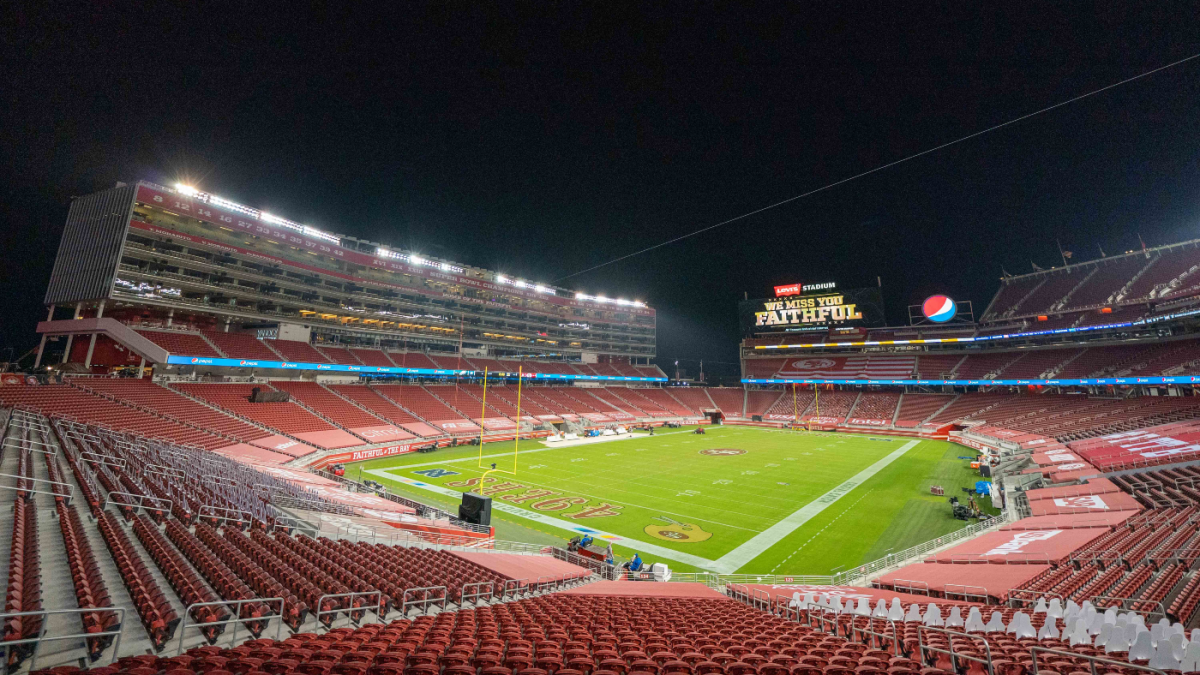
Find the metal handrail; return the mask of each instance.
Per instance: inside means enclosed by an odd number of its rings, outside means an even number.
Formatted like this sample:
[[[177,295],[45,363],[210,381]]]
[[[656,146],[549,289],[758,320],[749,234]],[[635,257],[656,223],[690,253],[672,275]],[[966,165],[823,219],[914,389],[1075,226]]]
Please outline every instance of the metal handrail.
[[[423,613],[428,614],[431,607],[437,606],[440,602],[440,607],[441,611],[445,611],[447,602],[448,590],[445,586],[437,586],[433,587],[423,587],[407,589],[403,592],[401,610],[404,616],[407,617],[410,607],[420,606]],[[414,597],[418,592],[425,596],[418,600],[410,600],[409,597]],[[431,597],[431,592],[439,590],[442,591],[440,597]]]
[[[92,462],[103,465],[116,467],[122,469],[126,468],[126,460],[122,458],[114,458],[102,455],[92,452],[80,452],[79,459],[86,462]]]
[[[232,523],[249,525],[253,519],[253,515],[244,510],[205,504],[200,506],[197,511],[197,518],[206,518],[212,520],[217,520],[223,524]],[[227,513],[234,514],[234,517],[221,515],[223,513]]]
[[[480,599],[495,597],[495,581],[486,581],[484,582],[466,583],[462,586],[459,605],[461,607],[470,602],[477,607]]]
[[[524,580],[512,579],[506,579],[502,587],[501,598],[502,601],[508,601],[511,596],[515,598],[521,591],[522,586],[521,585]]]
[[[379,621],[383,621],[386,613],[384,606],[382,591],[377,590],[372,591],[356,592],[323,595],[317,600],[315,616],[319,628],[324,625],[326,631],[330,630],[336,619],[336,615],[346,613],[357,625],[358,621],[354,617],[355,612],[365,612],[373,609]],[[325,610],[320,609],[324,604],[326,600],[340,599],[347,598],[346,606]],[[353,606],[354,599],[361,597],[375,597],[375,605],[361,605],[357,607]],[[322,624],[320,617],[333,614],[334,618],[327,624]]]
[[[138,509],[146,509],[146,502],[153,504],[158,503],[160,504],[165,503],[167,508],[153,507],[170,514],[173,504],[172,500],[148,495],[137,495],[132,493],[120,492],[110,492],[101,506],[101,510],[104,510],[109,504],[113,504],[119,507],[123,506]],[[130,503],[118,501],[112,498],[116,496],[133,497],[137,503]]]
[[[34,644],[34,650],[31,656],[29,672],[35,672],[41,646],[45,643],[64,640],[82,640],[86,641],[96,638],[115,636],[112,646],[110,663],[115,662],[120,646],[126,609],[116,606],[100,608],[82,608],[55,610],[43,610],[0,614],[0,624],[9,618],[28,616],[42,616],[41,628],[37,637],[0,642],[0,648],[3,648],[6,660],[10,654],[9,649],[14,646],[25,644]],[[74,614],[78,615],[113,612],[118,614],[117,630],[94,633],[75,633],[63,636],[46,637],[46,633],[48,622],[46,618],[51,615]]]
[[[282,638],[284,598],[257,598],[238,600],[227,600],[197,603],[193,603],[186,608],[179,630],[179,644],[176,656],[181,655],[183,651],[185,634],[188,628],[201,628],[215,626],[233,625],[230,644],[231,648],[237,644],[238,625],[258,621],[265,621],[269,623],[271,619],[280,619],[277,628],[276,641]],[[229,608],[238,607],[232,613],[233,618],[227,620],[193,623],[189,623],[193,610],[201,607],[222,607]],[[277,614],[268,614],[257,617],[241,617],[241,606],[249,604],[267,604],[276,602],[280,605]]]
[[[1162,670],[1139,665],[1126,661],[1118,661],[1097,656],[1088,655],[1080,653],[1053,649],[1034,645],[1029,647],[1032,660],[1032,669],[1033,675],[1037,675],[1039,668],[1037,654],[1042,653],[1055,655],[1073,659],[1084,659],[1088,661],[1091,675],[1098,675],[1096,663],[1127,669],[1131,668],[1137,670],[1166,675]]]
[[[1124,611],[1131,611],[1148,617],[1158,615],[1167,616],[1165,607],[1161,601],[1149,601],[1126,597],[1097,595],[1091,598],[1094,605],[1098,608],[1102,607],[1094,601],[1099,600],[1118,600],[1118,609]],[[1133,609],[1132,604],[1144,603],[1151,602],[1158,606],[1158,611]],[[1125,607],[1125,603],[1130,603],[1130,607]]]
[[[61,497],[65,499],[65,503],[70,506],[73,498],[71,494],[64,494],[52,491],[38,490],[27,488],[21,488],[15,485],[0,485],[0,490],[6,490],[26,493],[27,494],[40,494],[52,496],[57,498]]]
[[[180,469],[169,466],[153,464],[145,464],[142,470],[143,474],[163,475],[169,478],[181,479],[186,479],[186,473]]]
[[[887,618],[877,617],[863,617],[868,620],[867,627],[859,627],[855,625],[854,620],[851,621],[848,639],[866,644],[873,647],[880,648],[890,641],[892,645],[892,649],[895,656],[902,656],[902,645],[898,637],[898,630],[895,621]],[[881,621],[891,627],[891,638],[885,633],[873,631],[874,621]],[[857,639],[856,633],[863,633],[878,638],[878,644],[870,641]]]
[[[981,636],[935,627],[927,626],[918,624],[917,629],[919,654],[921,663],[925,663],[925,652],[927,651],[949,655],[953,659],[963,659],[983,664],[987,667],[988,675],[995,675],[991,653],[990,644],[987,639]],[[949,640],[949,651],[940,648],[926,645],[924,639],[924,632],[932,632],[941,633],[952,637],[962,637],[978,641],[984,644],[986,659],[955,652],[953,639]]]
[[[961,596],[965,602],[970,602],[969,598],[978,598],[981,604],[987,604],[988,592],[986,587],[961,584],[946,584],[943,589],[943,593],[946,598],[950,599],[954,596]],[[975,589],[983,591],[982,593],[967,593],[970,589]],[[961,593],[952,591],[953,588],[959,588],[963,589]]]
[[[892,580],[892,584],[894,592],[902,592],[901,588],[907,589],[907,592],[911,594],[915,594],[919,584],[924,587],[924,595],[929,595],[930,590],[927,582],[913,580],[901,579],[897,578]],[[900,582],[905,582],[907,585],[901,586]]]

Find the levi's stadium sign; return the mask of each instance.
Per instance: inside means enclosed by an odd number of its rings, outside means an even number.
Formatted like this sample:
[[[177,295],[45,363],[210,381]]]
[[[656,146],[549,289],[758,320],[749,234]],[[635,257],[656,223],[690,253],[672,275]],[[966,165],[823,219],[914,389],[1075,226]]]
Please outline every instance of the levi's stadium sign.
[[[885,325],[882,297],[878,287],[835,292],[743,301],[739,303],[740,322],[745,335],[828,329],[832,327],[872,327]]]
[[[823,283],[803,284],[798,283],[779,286],[774,287],[776,297],[782,297],[798,295],[805,293],[836,289],[836,282],[821,282]]]

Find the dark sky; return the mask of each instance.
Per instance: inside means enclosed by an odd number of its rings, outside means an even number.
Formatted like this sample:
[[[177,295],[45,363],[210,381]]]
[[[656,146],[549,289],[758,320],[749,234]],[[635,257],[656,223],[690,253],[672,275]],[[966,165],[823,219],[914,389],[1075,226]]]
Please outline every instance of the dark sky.
[[[417,3],[372,4],[372,11],[274,12],[260,3],[206,3],[201,10],[152,3],[48,4],[17,1],[1,9],[0,154],[8,174],[0,185],[0,275],[8,304],[0,321],[0,346],[29,349],[69,199],[123,180],[189,181],[202,189],[316,226],[548,282],[615,257],[789,197],[1198,52],[1195,3],[860,3]],[[1056,263],[1056,239],[1082,259],[1136,247],[1139,231],[1149,246],[1200,237],[1200,66],[1200,60],[684,242],[561,283],[571,288],[644,299],[658,310],[660,357],[736,361],[736,302],[745,291],[762,298],[774,283],[835,280],[845,288],[882,281],[892,323],[905,320],[905,306],[938,291],[973,302],[980,313],[996,289],[1002,265],[1013,274]]]

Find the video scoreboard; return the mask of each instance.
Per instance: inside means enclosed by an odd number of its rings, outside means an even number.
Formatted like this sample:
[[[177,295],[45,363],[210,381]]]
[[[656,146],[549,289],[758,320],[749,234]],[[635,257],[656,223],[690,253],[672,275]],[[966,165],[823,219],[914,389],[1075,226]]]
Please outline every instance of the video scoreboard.
[[[822,331],[837,327],[875,327],[887,325],[880,288],[875,287],[856,289],[808,292],[807,287],[797,284],[777,288],[777,295],[782,288],[784,293],[775,298],[748,300],[739,303],[739,315],[743,335],[750,336],[762,334]],[[832,284],[813,284],[812,286],[832,286]],[[801,290],[797,294],[793,289]]]

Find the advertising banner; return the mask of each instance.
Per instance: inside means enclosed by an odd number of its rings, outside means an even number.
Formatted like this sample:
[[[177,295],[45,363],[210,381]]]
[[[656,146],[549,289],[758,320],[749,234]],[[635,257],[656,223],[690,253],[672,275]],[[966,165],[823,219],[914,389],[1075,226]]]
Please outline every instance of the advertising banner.
[[[743,301],[739,303],[740,321],[744,335],[780,333],[827,328],[835,326],[854,326],[873,327],[886,325],[881,290],[873,287],[822,293]]]

